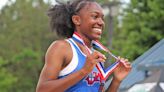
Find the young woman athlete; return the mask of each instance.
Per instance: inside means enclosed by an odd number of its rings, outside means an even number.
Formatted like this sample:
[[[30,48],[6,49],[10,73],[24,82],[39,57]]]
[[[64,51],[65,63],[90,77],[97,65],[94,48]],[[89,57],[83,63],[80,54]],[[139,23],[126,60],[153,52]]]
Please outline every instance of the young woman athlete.
[[[60,36],[65,37],[65,39],[61,40],[54,41],[50,46],[47,51],[45,58],[45,64],[42,70],[37,87],[36,92],[104,92],[104,90],[101,84],[102,84],[102,80],[100,76],[100,74],[96,66],[99,62],[104,62],[106,58],[103,54],[95,50],[94,49],[92,45],[92,41],[97,40],[99,40],[103,31],[104,25],[104,15],[101,7],[96,1],[92,0],[74,0],[65,4],[61,3],[58,4],[54,6],[49,10],[48,14],[51,20],[50,25],[51,23],[52,30],[56,32]],[[122,58],[118,58],[118,60],[124,61],[124,64],[120,63],[118,67],[114,70],[113,75],[112,81],[107,90],[107,92],[116,92],[122,80],[127,76],[131,69],[131,66],[127,59]],[[80,39],[76,39],[76,37],[78,38]]]

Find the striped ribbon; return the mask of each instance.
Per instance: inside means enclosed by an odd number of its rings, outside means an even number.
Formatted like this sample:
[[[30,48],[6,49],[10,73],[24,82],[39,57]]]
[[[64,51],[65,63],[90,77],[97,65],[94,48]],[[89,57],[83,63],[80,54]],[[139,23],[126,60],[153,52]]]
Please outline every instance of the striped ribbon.
[[[115,62],[106,68],[104,67],[102,62],[101,62],[97,64],[96,63],[96,68],[99,70],[101,77],[102,80],[106,80],[108,77],[119,64],[119,61],[117,61]],[[92,41],[92,45],[96,48],[104,51],[108,53],[117,60],[118,58],[114,55],[98,41]],[[91,55],[92,51],[92,50],[88,48],[86,44],[84,42],[80,35],[76,32],[75,31],[72,37],[72,39],[78,42],[84,46],[85,46],[85,47]]]

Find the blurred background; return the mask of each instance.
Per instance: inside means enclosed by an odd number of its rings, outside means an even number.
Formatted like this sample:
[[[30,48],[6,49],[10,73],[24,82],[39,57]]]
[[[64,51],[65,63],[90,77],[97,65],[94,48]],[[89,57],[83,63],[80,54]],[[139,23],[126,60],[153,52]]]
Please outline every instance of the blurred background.
[[[150,82],[151,79],[146,79],[154,75],[162,75],[163,68],[164,62],[164,23],[164,0],[97,0],[103,8],[105,16],[105,20],[106,26],[102,37],[101,42],[107,47],[115,54],[129,59],[132,63],[134,68],[130,74],[125,80],[120,87],[119,92],[164,92],[164,91],[159,91],[160,90],[144,89],[142,91],[140,87],[133,87],[138,83],[142,84],[146,82]],[[49,45],[58,38],[50,30],[49,22],[47,12],[50,6],[56,4],[55,0],[0,0],[0,92],[35,92],[35,90],[41,69],[42,69],[44,62],[44,56]],[[157,78],[154,82],[159,83],[161,81],[164,83],[164,80],[159,77],[154,77]],[[164,84],[158,84],[163,86],[160,86],[161,90],[164,89]],[[59,0],[58,1],[64,2],[67,0]],[[150,88],[147,86],[143,86],[141,87]],[[154,70],[157,74],[154,74]]]

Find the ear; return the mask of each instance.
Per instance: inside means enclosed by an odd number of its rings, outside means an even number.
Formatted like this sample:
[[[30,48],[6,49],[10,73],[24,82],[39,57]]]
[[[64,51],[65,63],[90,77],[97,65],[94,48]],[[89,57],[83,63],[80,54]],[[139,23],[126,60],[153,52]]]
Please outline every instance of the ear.
[[[81,22],[80,16],[76,15],[73,15],[72,18],[73,23],[78,26],[82,23]]]

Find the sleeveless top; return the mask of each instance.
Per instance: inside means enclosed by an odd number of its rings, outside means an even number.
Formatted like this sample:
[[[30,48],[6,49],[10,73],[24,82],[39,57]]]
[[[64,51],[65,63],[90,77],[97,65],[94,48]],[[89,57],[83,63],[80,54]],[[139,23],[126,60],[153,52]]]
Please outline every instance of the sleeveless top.
[[[100,83],[101,81],[100,74],[96,67],[95,66],[93,70],[92,71],[92,72],[82,79],[77,83],[66,90],[65,92],[99,92]],[[71,46],[73,52],[73,56],[71,61],[64,69],[60,71],[58,78],[58,79],[68,76],[70,74],[79,70],[84,66],[86,59],[86,55],[82,52],[78,46],[74,41],[72,38],[70,38],[66,40]]]

